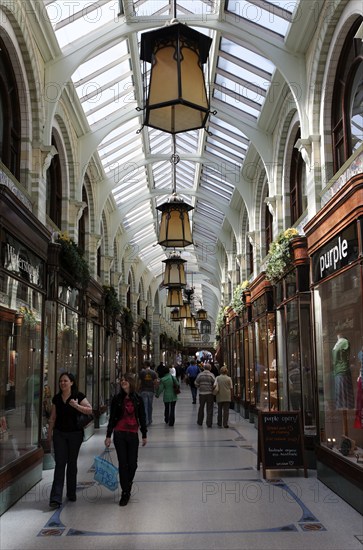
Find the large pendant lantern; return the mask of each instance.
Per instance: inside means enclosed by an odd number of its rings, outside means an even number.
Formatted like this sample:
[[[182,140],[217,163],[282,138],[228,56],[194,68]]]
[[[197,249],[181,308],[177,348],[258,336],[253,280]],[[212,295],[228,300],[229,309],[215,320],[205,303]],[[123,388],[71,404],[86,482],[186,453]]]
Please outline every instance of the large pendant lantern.
[[[191,314],[190,303],[184,302],[182,306],[179,309],[179,319],[186,319],[191,317]]]
[[[171,311],[170,316],[171,321],[180,321],[179,310],[178,308],[175,308]]]
[[[151,63],[149,86],[143,85],[146,90],[144,124],[162,131],[174,134],[205,127],[209,114],[209,100],[204,79],[203,66],[207,61],[212,39],[187,26],[176,21],[167,26],[141,34],[141,61]],[[145,63],[144,72],[144,78],[146,79],[147,69]]]
[[[173,288],[168,289],[168,293],[166,307],[174,307],[172,308],[181,307],[183,304],[183,297],[181,289]]]
[[[206,320],[207,320],[207,311],[205,309],[201,308],[196,312],[198,322],[199,321]]]
[[[162,212],[161,222],[160,223],[158,244],[165,247],[174,248],[180,248],[185,247],[193,243],[192,238],[188,212],[193,209],[193,207],[184,202],[176,193],[173,193],[167,202],[160,205],[156,208]]]
[[[184,268],[184,264],[187,260],[183,260],[178,253],[175,252],[170,254],[169,258],[163,261],[165,264],[165,271],[164,276],[163,285],[169,287],[169,288],[174,287],[180,288],[181,287],[186,286],[186,276]]]
[[[191,330],[197,329],[198,330],[195,319],[193,315],[190,316],[192,317],[186,318],[184,320],[184,330],[188,331]]]

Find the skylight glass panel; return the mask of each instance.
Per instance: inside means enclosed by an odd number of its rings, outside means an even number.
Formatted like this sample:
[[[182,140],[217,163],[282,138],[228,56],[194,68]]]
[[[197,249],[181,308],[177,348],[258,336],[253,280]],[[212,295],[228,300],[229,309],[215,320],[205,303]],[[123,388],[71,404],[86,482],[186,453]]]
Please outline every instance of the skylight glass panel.
[[[217,129],[218,128],[213,128],[212,131],[212,136],[209,136],[208,141],[208,142],[213,143],[213,138],[220,138],[224,142],[228,142],[232,145],[233,145],[238,149],[244,151],[247,149],[247,145],[241,143],[240,138],[237,137],[239,136],[234,137],[229,134],[227,134],[222,131]]]
[[[260,26],[284,37],[289,26],[289,22],[281,16],[281,12],[271,3],[266,2],[264,3],[253,3],[246,0],[229,0],[227,3],[226,11],[234,14],[234,15],[252,23]]]
[[[256,109],[251,107],[244,102],[242,102],[242,96],[238,96],[236,93],[231,91],[227,89],[223,90],[219,90],[215,88],[213,93],[213,97],[218,100],[221,101],[238,110],[246,113],[252,117],[257,119],[259,115],[259,111]]]
[[[218,63],[218,67],[217,72],[219,68],[230,75],[230,76],[221,75],[220,78],[226,78],[230,82],[234,82],[239,79],[242,80],[241,84],[234,84],[234,87],[239,94],[243,95],[242,89],[249,87],[254,90],[254,89],[261,90],[260,93],[264,96],[267,89],[270,83],[268,79],[262,78],[255,73],[237,65],[226,59],[219,57]]]
[[[240,84],[229,78],[224,75],[216,74],[216,84],[220,90],[230,97],[235,99],[237,103],[243,101],[243,99],[246,99],[246,105],[251,108],[255,110],[259,109],[264,100],[265,94],[265,87],[260,90],[251,90],[243,84]],[[256,75],[255,80],[255,85],[259,83],[258,77]],[[250,75],[251,82],[253,77]]]
[[[96,30],[107,23],[114,21],[116,24],[118,20],[118,12],[119,8],[118,3],[113,0],[94,2],[85,2],[65,0],[57,0],[45,6],[46,10],[58,40],[60,48]]]
[[[75,83],[82,79],[89,80],[91,74],[104,68],[111,64],[117,62],[118,67],[123,67],[123,70],[130,70],[130,63],[124,66],[125,59],[129,54],[126,40],[119,41],[113,46],[95,56],[81,64],[74,73],[73,78]]]

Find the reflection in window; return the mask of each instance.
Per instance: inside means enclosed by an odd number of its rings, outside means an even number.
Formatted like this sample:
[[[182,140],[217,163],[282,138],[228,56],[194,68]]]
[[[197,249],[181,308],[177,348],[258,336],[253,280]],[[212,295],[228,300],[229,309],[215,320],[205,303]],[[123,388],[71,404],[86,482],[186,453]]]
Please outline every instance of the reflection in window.
[[[322,444],[331,448],[336,452],[340,453],[342,438],[347,437],[355,441],[358,451],[362,451],[363,443],[363,432],[361,428],[356,426],[356,408],[359,380],[362,364],[361,359],[363,326],[361,305],[357,300],[357,294],[362,275],[360,266],[355,266],[336,277],[320,284],[314,291],[314,304],[315,308],[319,399],[319,408]]]

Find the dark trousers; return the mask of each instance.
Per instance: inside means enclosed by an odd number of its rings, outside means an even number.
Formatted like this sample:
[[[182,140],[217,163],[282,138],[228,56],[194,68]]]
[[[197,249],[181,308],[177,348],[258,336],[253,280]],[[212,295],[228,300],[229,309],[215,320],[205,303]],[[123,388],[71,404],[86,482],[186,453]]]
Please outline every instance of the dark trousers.
[[[195,378],[190,378],[189,381],[190,388],[192,396],[192,399],[193,403],[196,403],[197,393],[197,388],[195,385]]]
[[[228,427],[229,411],[230,401],[225,401],[227,402],[220,402],[217,404],[218,406],[217,420],[218,426],[222,426],[222,421],[223,423],[223,427]]]
[[[206,405],[206,423],[208,427],[212,427],[213,417],[214,397],[212,393],[210,394],[199,394],[199,402],[198,417],[197,421],[199,425],[203,425],[204,415],[204,409]]]
[[[55,464],[54,477],[50,495],[50,501],[62,503],[63,490],[65,477],[66,477],[66,491],[67,497],[72,497],[76,495],[77,475],[77,461],[79,452],[83,439],[83,431],[67,432],[63,432],[53,429],[53,440]]]
[[[114,443],[117,455],[119,466],[120,485],[123,493],[130,494],[131,486],[138,466],[138,458],[139,438],[137,433],[122,431],[114,431]]]
[[[165,402],[164,405],[164,415],[165,423],[169,423],[169,426],[174,426],[175,420],[175,411],[176,401],[171,401],[173,402]]]

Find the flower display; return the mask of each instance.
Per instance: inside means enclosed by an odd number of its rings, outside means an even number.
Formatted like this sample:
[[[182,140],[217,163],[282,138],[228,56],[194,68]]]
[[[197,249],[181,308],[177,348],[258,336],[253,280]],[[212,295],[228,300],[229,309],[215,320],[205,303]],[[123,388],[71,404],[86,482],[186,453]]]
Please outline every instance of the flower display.
[[[275,241],[270,244],[269,252],[267,257],[266,270],[266,276],[270,281],[274,282],[280,279],[292,261],[292,253],[290,244],[291,240],[299,235],[297,229],[293,228],[289,228],[279,234]]]

